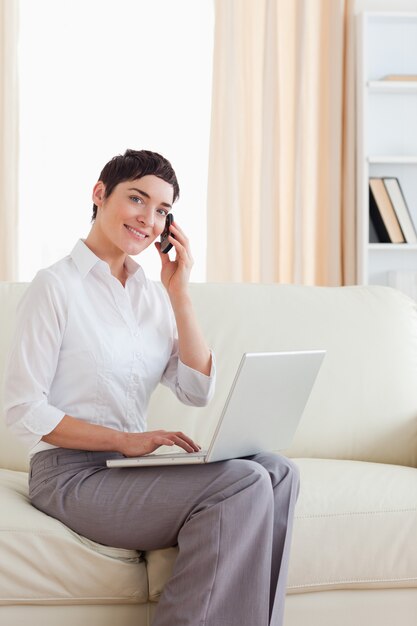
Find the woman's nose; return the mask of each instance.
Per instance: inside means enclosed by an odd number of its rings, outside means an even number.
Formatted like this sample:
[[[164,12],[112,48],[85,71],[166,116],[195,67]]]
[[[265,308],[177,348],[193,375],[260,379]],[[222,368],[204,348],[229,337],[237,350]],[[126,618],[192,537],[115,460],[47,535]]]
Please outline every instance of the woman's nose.
[[[146,209],[138,216],[137,220],[147,226],[152,227],[154,226],[155,219],[153,210],[146,210]]]

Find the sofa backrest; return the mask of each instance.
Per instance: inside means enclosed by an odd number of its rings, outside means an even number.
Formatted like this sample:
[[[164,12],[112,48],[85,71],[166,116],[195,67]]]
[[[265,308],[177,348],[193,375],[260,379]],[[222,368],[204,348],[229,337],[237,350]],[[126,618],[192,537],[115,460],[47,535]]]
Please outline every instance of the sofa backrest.
[[[0,282],[0,394],[0,467],[16,470],[26,471],[28,463],[28,456],[27,451],[13,435],[8,430],[5,424],[3,406],[3,382],[5,359],[10,343],[14,327],[15,315],[16,308],[19,300],[23,294],[26,287],[25,283],[14,283]]]
[[[417,466],[417,311],[415,302],[394,289],[379,286],[319,287],[249,284],[193,284],[192,289],[194,303],[206,337],[216,353],[218,369],[217,392],[209,406],[203,409],[180,406],[165,389],[158,388],[152,399],[150,409],[150,425],[171,428],[179,424],[204,445],[209,441],[243,352],[326,349],[327,353],[292,445],[285,453],[293,457],[314,457],[348,459]]]
[[[149,410],[149,428],[183,429],[204,446],[210,440],[242,353],[286,350],[326,349],[327,353],[292,446],[284,453],[294,457],[341,458],[417,466],[417,315],[415,302],[389,287],[343,287],[335,288],[280,285],[238,284],[201,284],[191,284],[191,291],[196,311],[206,337],[216,354],[218,373],[216,393],[208,407],[201,408],[187,407],[179,403],[167,389],[159,386],[152,398]],[[0,380],[3,374],[4,357],[13,329],[15,307],[26,285],[0,283]],[[27,465],[27,454],[5,427],[3,416],[0,420],[0,466],[24,470]]]

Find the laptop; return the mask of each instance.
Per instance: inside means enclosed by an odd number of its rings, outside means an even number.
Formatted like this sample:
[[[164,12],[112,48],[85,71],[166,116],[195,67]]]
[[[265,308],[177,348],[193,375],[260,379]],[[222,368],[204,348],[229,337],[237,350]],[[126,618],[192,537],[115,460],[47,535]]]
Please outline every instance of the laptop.
[[[185,452],[155,453],[137,457],[128,457],[107,460],[107,467],[151,466],[207,463],[248,456],[265,451],[281,450],[290,446],[301,418],[326,352],[322,350],[305,351],[258,353],[244,353],[240,362],[211,442],[207,450],[190,453]]]

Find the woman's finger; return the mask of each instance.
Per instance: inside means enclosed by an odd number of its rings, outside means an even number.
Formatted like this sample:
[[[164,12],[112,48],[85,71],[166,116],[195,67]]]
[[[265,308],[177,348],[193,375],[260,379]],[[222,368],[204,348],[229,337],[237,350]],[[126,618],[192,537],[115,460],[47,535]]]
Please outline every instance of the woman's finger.
[[[168,241],[172,244],[180,258],[185,261],[189,259],[189,256],[187,251],[184,245],[179,241],[171,235],[168,236]]]
[[[192,267],[194,261],[189,250],[175,238],[169,235],[168,239],[175,249],[179,259],[181,259],[188,267]]]
[[[201,448],[196,442],[191,439],[191,437],[186,437],[188,436],[183,434],[185,433],[177,432],[179,433],[174,433],[180,440],[184,441],[187,445],[191,446],[191,448],[197,452],[202,449]]]
[[[182,432],[180,431],[175,433],[177,436],[183,439],[190,445],[198,450],[199,449],[201,449],[201,447],[197,444],[189,437]]]
[[[201,448],[192,439],[181,432],[174,432],[170,433],[166,433],[164,437],[169,437],[171,441],[188,452],[198,452]]]
[[[169,255],[165,253],[165,254],[161,252],[161,246],[160,242],[155,242],[154,244],[159,254],[162,264],[163,265],[164,265],[170,262]]]
[[[171,224],[170,231],[181,244],[187,249],[188,253],[190,253],[190,249],[189,240],[188,238],[181,229],[177,227],[176,223],[172,223],[174,224]]]
[[[180,239],[181,239],[186,242],[188,242],[188,238],[185,234],[183,230],[180,228],[176,222],[173,222],[170,226],[170,230],[178,235]]]

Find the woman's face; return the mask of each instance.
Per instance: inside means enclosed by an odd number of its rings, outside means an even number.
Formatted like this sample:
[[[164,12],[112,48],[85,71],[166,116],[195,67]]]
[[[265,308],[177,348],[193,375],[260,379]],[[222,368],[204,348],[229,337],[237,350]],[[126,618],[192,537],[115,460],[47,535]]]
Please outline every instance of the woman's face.
[[[98,208],[95,223],[106,245],[113,247],[129,255],[136,255],[148,247],[163,231],[166,217],[172,206],[173,200],[173,187],[165,181],[153,175],[148,175],[138,179],[126,181],[118,184],[108,198],[104,198],[105,186],[100,180],[95,186],[93,192],[93,200]]]

